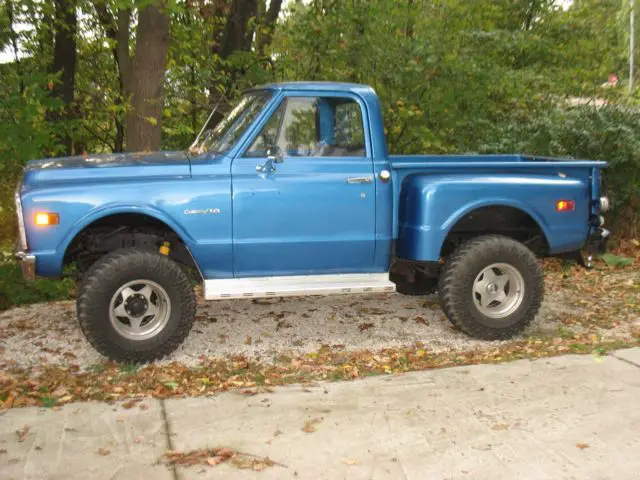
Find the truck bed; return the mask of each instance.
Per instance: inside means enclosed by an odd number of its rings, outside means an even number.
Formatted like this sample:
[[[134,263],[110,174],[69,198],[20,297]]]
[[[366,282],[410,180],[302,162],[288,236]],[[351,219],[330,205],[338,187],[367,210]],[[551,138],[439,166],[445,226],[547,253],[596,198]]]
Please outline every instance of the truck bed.
[[[393,178],[394,213],[393,236],[397,239],[396,250],[399,256],[428,262],[439,261],[446,236],[466,216],[479,209],[498,206],[515,210],[527,215],[543,232],[551,254],[576,250],[584,244],[589,232],[592,209],[600,195],[600,169],[606,167],[606,162],[563,159],[516,154],[508,155],[391,155],[389,159]],[[557,212],[555,202],[562,199],[574,200],[576,204],[575,209],[570,215]]]

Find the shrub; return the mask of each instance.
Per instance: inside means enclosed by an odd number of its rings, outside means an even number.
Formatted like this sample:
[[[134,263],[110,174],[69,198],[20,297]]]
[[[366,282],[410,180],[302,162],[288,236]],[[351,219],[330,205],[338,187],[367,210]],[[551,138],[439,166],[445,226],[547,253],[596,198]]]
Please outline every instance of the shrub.
[[[488,152],[525,152],[534,154],[582,159],[597,159],[609,162],[609,166],[604,173],[609,195],[612,201],[612,211],[608,216],[619,235],[627,236],[637,236],[640,230],[640,111],[634,107],[618,105],[606,105],[599,107],[591,105],[582,105],[569,108],[555,108],[543,113],[527,122],[513,122],[497,128],[495,134],[496,142],[483,145],[482,150]]]

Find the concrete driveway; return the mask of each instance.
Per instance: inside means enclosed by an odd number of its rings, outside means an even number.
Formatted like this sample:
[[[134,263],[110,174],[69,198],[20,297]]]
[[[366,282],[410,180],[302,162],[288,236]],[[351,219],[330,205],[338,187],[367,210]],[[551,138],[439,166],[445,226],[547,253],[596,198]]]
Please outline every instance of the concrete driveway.
[[[274,392],[247,397],[236,393],[224,393],[211,398],[160,400],[146,399],[127,410],[122,404],[75,403],[54,411],[35,408],[11,409],[0,416],[0,477],[4,479],[176,478],[353,479],[574,479],[638,478],[640,467],[640,348],[619,351],[606,357],[568,356],[534,361],[452,368],[348,382],[278,388]],[[183,452],[212,447],[226,447],[261,458],[267,456],[278,464],[260,471],[242,470],[228,462],[219,465],[167,466],[158,461],[167,450]]]

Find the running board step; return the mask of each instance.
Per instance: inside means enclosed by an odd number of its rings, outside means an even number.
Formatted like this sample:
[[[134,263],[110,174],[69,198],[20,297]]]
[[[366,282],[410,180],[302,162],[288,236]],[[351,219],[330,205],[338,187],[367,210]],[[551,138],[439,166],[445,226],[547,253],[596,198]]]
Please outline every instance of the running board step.
[[[377,273],[373,274],[347,274],[269,277],[262,277],[231,279],[210,279],[204,281],[205,300],[219,300],[228,299],[315,295],[330,295],[337,294],[395,292],[395,284],[389,280],[389,273]]]

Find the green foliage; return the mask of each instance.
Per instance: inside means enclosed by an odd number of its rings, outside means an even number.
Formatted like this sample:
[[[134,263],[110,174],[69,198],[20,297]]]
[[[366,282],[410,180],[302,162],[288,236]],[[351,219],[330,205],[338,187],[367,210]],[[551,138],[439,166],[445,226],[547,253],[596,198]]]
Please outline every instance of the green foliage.
[[[630,258],[618,256],[610,253],[606,253],[602,255],[602,258],[608,266],[621,267],[629,266],[633,264],[633,260]]]
[[[23,280],[20,268],[15,262],[0,262],[0,311],[18,305],[59,300],[67,300],[72,298],[75,287],[75,282],[70,279],[65,279],[61,281],[45,278],[37,278],[34,283]]]
[[[517,151],[546,156],[565,156],[580,159],[595,159],[609,161],[609,167],[605,172],[608,194],[613,201],[613,212],[615,216],[628,221],[622,228],[631,235],[638,233],[632,230],[637,227],[638,202],[640,198],[640,111],[638,107],[613,104],[600,106],[586,105],[571,107],[557,106],[525,122],[514,120],[496,128],[493,142],[480,147],[484,152],[508,152]]]

